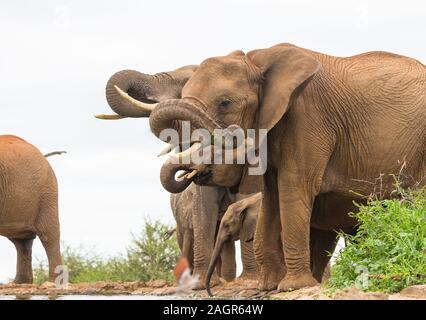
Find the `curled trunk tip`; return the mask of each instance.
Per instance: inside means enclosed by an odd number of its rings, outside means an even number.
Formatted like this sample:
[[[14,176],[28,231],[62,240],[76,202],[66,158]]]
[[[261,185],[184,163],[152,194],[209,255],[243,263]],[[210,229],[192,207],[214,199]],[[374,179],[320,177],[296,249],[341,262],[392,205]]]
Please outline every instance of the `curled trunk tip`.
[[[190,165],[180,164],[174,164],[170,161],[166,161],[163,165],[160,172],[160,179],[163,186],[168,192],[173,193],[179,193],[183,191],[191,184],[192,180],[190,179],[184,178],[180,180],[176,180],[175,176],[178,171],[182,170],[187,171]]]

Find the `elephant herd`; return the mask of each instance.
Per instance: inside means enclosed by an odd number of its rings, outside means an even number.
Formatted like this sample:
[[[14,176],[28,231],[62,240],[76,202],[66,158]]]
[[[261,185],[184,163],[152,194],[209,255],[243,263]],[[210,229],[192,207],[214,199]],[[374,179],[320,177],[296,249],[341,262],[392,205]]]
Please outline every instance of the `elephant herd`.
[[[240,240],[243,272],[239,278],[257,280],[259,289],[286,291],[314,285],[321,281],[336,245],[338,231],[353,234],[357,232],[357,222],[349,213],[356,210],[355,202],[362,203],[379,188],[382,197],[391,198],[395,175],[403,187],[424,187],[426,172],[426,67],[417,60],[388,52],[370,52],[344,58],[327,55],[288,44],[280,44],[272,47],[248,52],[235,51],[225,56],[209,58],[198,65],[185,66],[172,71],[150,75],[130,70],[119,71],[109,79],[106,89],[107,102],[115,114],[96,117],[107,120],[148,117],[151,130],[155,136],[167,143],[163,155],[175,149],[161,168],[160,179],[165,189],[171,193],[171,208],[177,224],[177,239],[183,256],[187,258],[193,273],[200,277],[199,289],[218,283],[220,277],[230,282],[236,277],[235,241]],[[47,252],[51,281],[55,276],[55,267],[61,264],[59,245],[59,226],[57,204],[57,185],[54,173],[43,155],[35,148],[17,137],[0,135],[0,234],[7,237],[15,244],[18,254],[16,283],[31,282],[31,245],[35,236],[39,236]],[[216,130],[225,130],[237,126],[246,136],[241,142],[211,144],[217,140]],[[194,161],[200,153],[211,156],[226,149],[231,151],[231,162]],[[184,141],[184,122],[190,122],[190,133],[202,128],[207,134],[207,139]],[[248,160],[250,150],[262,156],[264,171],[253,175],[255,164]],[[170,128],[176,131],[183,140],[176,143],[163,133]],[[265,138],[249,139],[249,130],[266,132]]]

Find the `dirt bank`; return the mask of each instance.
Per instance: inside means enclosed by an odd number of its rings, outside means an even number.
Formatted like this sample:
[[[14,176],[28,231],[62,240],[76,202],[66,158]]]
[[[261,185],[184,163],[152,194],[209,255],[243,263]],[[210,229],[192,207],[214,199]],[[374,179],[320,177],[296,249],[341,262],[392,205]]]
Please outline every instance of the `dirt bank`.
[[[13,295],[19,298],[25,298],[34,295],[45,295],[53,298],[60,295],[134,295],[169,296],[176,298],[187,298],[200,299],[208,297],[205,290],[197,291],[182,292],[171,283],[163,280],[157,280],[146,282],[102,282],[92,283],[70,284],[65,289],[56,289],[52,284],[36,285],[22,285],[10,284],[0,285],[0,295]],[[237,281],[220,285],[213,288],[214,296],[222,298],[261,299],[296,300],[327,300],[331,299],[340,300],[356,299],[365,300],[396,300],[417,299],[426,300],[426,285],[419,285],[410,287],[403,290],[399,293],[390,295],[382,293],[365,293],[353,288],[338,291],[332,298],[320,286],[302,289],[287,293],[267,292],[261,292],[256,289],[256,284],[254,281],[241,283]]]

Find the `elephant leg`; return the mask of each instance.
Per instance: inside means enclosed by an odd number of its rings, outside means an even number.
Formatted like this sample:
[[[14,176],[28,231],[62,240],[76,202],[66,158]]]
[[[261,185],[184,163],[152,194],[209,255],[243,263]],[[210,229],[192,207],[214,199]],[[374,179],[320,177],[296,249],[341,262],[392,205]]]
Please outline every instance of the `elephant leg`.
[[[43,231],[39,235],[40,239],[45,250],[48,258],[49,270],[49,281],[53,283],[58,275],[56,269],[57,267],[62,265],[62,261],[60,251],[60,245],[59,236],[56,236],[57,232]]]
[[[49,267],[49,281],[53,283],[58,275],[56,268],[62,266],[62,262],[60,250],[60,229],[58,215],[57,194],[53,193],[44,194],[41,204],[39,217],[36,222],[36,235],[39,237],[47,255]]]
[[[311,271],[310,238],[310,220],[312,212],[314,197],[309,195],[304,189],[297,185],[295,181],[290,181],[290,174],[280,177],[280,209],[281,223],[283,231],[282,236],[283,246],[286,262],[286,266],[287,272],[285,276],[280,282],[278,289],[280,291],[294,290],[306,287],[314,286],[318,284]]]
[[[188,229],[187,228],[184,232],[182,244],[182,256],[186,258],[188,261],[190,269],[193,270],[194,266],[193,264],[194,262],[194,253],[193,249],[194,243],[193,238],[193,234],[192,230]]]
[[[177,227],[176,236],[177,242],[182,255],[183,257],[184,255],[183,256],[184,249],[182,248],[184,248],[183,246],[184,232],[183,232],[178,228]]]
[[[278,193],[277,181],[275,172],[267,171],[264,176],[265,181],[264,186],[264,198],[262,202],[255,233],[253,246],[256,260],[260,268],[258,288],[263,291],[268,291],[276,289],[279,282],[286,272],[284,258],[281,241],[281,227],[280,223]]]
[[[214,246],[216,230],[219,212],[219,187],[214,187],[200,186],[196,185],[193,200],[193,209],[192,218],[194,234],[194,274],[199,276],[200,280],[198,285],[193,289],[205,289],[205,282],[208,268]],[[215,274],[212,278],[212,285],[219,284],[219,277]]]
[[[240,240],[241,254],[242,263],[243,267],[243,271],[239,277],[239,279],[246,280],[244,279],[251,280],[257,279],[259,272],[259,268],[255,259],[253,245],[253,241],[249,241],[247,242]]]
[[[12,241],[16,248],[17,254],[17,259],[16,276],[14,282],[18,284],[27,283],[33,283],[32,262],[32,247],[34,238],[28,239],[15,239],[11,238],[10,240]]]
[[[311,253],[311,269],[314,277],[318,282],[322,282],[323,278],[327,272],[325,272],[329,263],[331,256],[336,246],[338,240],[337,235],[335,231],[326,231],[318,229],[311,227],[310,234],[311,243],[310,247]]]
[[[235,242],[231,240],[224,243],[221,254],[221,263],[220,276],[226,280],[228,282],[233,280],[236,276],[236,270],[235,247]]]

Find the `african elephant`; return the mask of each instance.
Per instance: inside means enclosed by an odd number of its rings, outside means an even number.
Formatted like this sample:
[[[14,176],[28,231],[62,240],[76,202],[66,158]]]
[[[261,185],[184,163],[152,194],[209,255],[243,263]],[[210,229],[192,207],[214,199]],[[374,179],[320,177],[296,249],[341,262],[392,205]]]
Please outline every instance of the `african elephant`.
[[[171,207],[177,226],[176,230],[178,243],[183,257],[187,258],[191,269],[194,273],[199,275],[201,279],[197,287],[203,288],[206,272],[206,268],[200,267],[198,259],[203,255],[199,250],[200,242],[207,246],[204,239],[199,239],[195,242],[194,232],[197,227],[193,223],[194,215],[201,214],[207,221],[207,229],[216,231],[219,223],[227,207],[231,202],[231,195],[228,195],[227,188],[209,187],[202,187],[192,184],[181,193],[175,194],[171,194]],[[236,275],[235,247],[234,242],[230,242],[224,248],[223,253],[220,257],[221,262],[219,265],[218,275],[230,282]],[[219,280],[216,276],[213,282],[217,283]],[[196,267],[194,270],[194,263]]]
[[[177,225],[176,229],[179,246],[184,257],[188,259],[191,269],[194,269],[194,252],[200,244],[206,241],[203,239],[194,240],[194,226],[192,222],[193,215],[195,211],[206,212],[203,216],[207,219],[212,226],[207,229],[217,229],[214,242],[217,243],[220,236],[220,226],[231,208],[238,209],[237,203],[244,202],[245,195],[233,195],[228,192],[227,188],[209,187],[203,187],[192,184],[180,194],[171,194],[171,206]],[[258,269],[255,261],[252,243],[248,241],[253,239],[255,225],[259,208],[254,205],[249,214],[250,219],[246,219],[246,223],[239,228],[234,240],[223,243],[220,251],[217,255],[213,249],[211,260],[215,259],[215,264],[211,269],[210,275],[207,268],[195,268],[200,273],[194,272],[202,276],[201,280],[196,288],[204,288],[206,276],[210,279],[216,266],[218,267],[218,275],[227,281],[232,281],[236,275],[235,243],[239,238],[241,232],[243,240],[240,242],[241,248],[242,272],[238,279],[252,279],[256,278]],[[215,275],[213,283],[216,284],[220,281]],[[218,221],[212,221],[211,217],[218,217]]]
[[[184,177],[180,180],[185,187],[190,186],[184,192],[180,193],[173,192],[171,196],[171,206],[177,225],[177,238],[182,253],[188,260],[193,273],[199,275],[200,279],[199,284],[195,289],[203,289],[208,266],[213,249],[216,234],[220,220],[227,207],[238,195],[231,195],[229,188],[221,187],[201,187],[191,183],[190,178]],[[164,72],[153,75],[144,74],[133,70],[124,70],[116,73],[108,80],[106,88],[106,96],[109,106],[118,114],[112,115],[98,115],[97,118],[107,120],[115,120],[127,117],[149,117],[157,102],[181,97],[181,90],[188,79],[194,72],[197,66],[189,65],[170,72]],[[236,277],[235,244],[230,242],[224,247],[218,269],[220,276],[229,281]],[[241,254],[243,265],[242,277],[246,277],[252,274],[253,249],[248,245],[242,243]],[[212,283],[218,283],[219,279],[215,274]]]
[[[403,187],[425,184],[426,114],[426,70],[424,65],[414,59],[386,52],[371,52],[343,58],[323,54],[288,44],[281,44],[272,47],[248,52],[237,51],[222,57],[209,58],[198,66],[182,88],[181,97],[159,102],[151,113],[150,124],[152,132],[162,140],[162,129],[171,128],[179,131],[181,121],[190,121],[193,128],[205,128],[211,135],[215,129],[236,125],[245,132],[250,128],[267,131],[266,138],[254,144],[247,139],[242,145],[259,151],[266,144],[266,171],[260,176],[250,175],[249,164],[175,163],[167,159],[161,170],[160,178],[165,188],[171,192],[182,191],[187,184],[175,180],[174,175],[177,170],[191,170],[191,181],[201,185],[213,185],[237,188],[245,194],[262,179],[264,186],[264,197],[254,239],[255,256],[260,268],[259,288],[263,290],[277,289],[284,291],[318,284],[310,267],[315,256],[327,261],[323,247],[334,248],[336,240],[334,231],[356,232],[356,221],[343,210],[329,211],[317,209],[324,207],[350,208],[353,201],[364,201],[364,196],[375,192],[375,180],[380,177],[381,197],[390,197],[394,181],[392,176],[407,177],[400,182]],[[241,150],[239,144],[234,150],[237,155]]]
[[[17,269],[14,283],[32,283],[33,279],[32,268],[32,244],[35,237],[39,237],[46,251],[49,264],[49,280],[53,282],[55,278],[55,267],[62,265],[60,251],[60,228],[58,214],[58,190],[56,177],[49,163],[37,148],[20,138],[3,134],[0,138],[0,235],[5,236],[13,242],[17,251]]]
[[[229,205],[220,223],[219,230],[216,238],[215,245],[208,270],[205,286],[210,296],[212,296],[210,289],[210,280],[214,270],[222,252],[228,244],[238,240],[243,244],[247,246],[253,251],[252,243],[256,226],[257,218],[260,208],[260,204],[262,197],[262,192],[244,198]],[[254,260],[254,254],[246,256],[251,261],[245,261],[246,264],[251,266],[250,270],[244,270],[242,277],[245,277],[255,279],[259,268]]]

